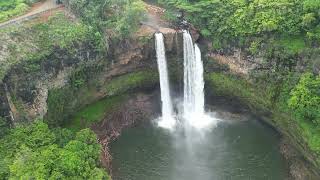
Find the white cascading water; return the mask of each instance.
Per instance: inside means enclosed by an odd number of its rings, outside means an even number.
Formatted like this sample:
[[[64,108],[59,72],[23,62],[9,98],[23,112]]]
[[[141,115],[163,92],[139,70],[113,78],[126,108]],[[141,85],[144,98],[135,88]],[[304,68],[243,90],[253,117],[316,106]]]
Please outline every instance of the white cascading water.
[[[194,76],[195,76],[194,82],[195,84],[194,91],[195,89],[195,112],[200,113],[198,114],[203,114],[205,113],[204,108],[205,110],[204,103],[204,88],[203,69],[203,65],[201,57],[201,53],[200,49],[196,43],[195,45],[195,69],[196,71]]]
[[[194,46],[191,35],[185,30],[183,34],[184,44],[184,97],[183,108],[184,110],[183,115],[188,124],[196,128],[205,128],[214,123],[214,119],[209,116],[205,114],[204,97],[204,89],[203,68],[203,64],[201,58],[201,51],[197,45]]]
[[[159,126],[164,128],[171,129],[175,126],[176,122],[173,116],[173,108],[171,100],[169,83],[167,65],[165,51],[164,41],[163,34],[161,33],[156,33],[155,36],[155,40],[157,59],[158,69],[159,73],[160,83],[161,94],[162,108],[162,116],[159,122],[158,123]]]

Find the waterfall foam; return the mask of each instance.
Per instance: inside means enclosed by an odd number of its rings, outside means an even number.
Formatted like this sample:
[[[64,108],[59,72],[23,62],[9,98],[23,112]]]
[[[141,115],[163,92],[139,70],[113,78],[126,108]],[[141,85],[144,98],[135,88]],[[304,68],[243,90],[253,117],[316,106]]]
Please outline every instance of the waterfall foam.
[[[158,69],[159,73],[160,83],[161,94],[162,108],[162,116],[157,124],[161,127],[169,129],[173,129],[176,123],[176,121],[173,115],[173,111],[170,93],[170,89],[169,82],[167,66],[165,51],[164,41],[163,34],[161,33],[156,33],[155,36],[155,42],[157,58]]]

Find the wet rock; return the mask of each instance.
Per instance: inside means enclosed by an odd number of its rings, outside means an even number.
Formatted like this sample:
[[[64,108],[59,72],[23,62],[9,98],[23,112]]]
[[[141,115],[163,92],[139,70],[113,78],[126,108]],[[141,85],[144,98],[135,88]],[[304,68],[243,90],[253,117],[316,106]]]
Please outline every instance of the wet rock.
[[[109,148],[109,144],[117,138],[121,133],[124,129],[133,126],[137,123],[148,120],[152,119],[153,116],[157,109],[155,101],[155,94],[147,94],[139,93],[126,100],[125,103],[121,104],[119,107],[115,108],[112,112],[108,113],[102,121],[94,124],[91,128],[97,135],[100,143],[104,149],[101,153],[101,162],[106,169],[107,169],[112,176],[111,168],[111,164],[112,158]]]
[[[289,177],[290,180],[316,180],[319,175],[313,169],[300,153],[298,153],[297,149],[293,146],[291,144],[286,137],[281,138],[280,147],[280,151],[284,158],[287,160],[290,172]]]

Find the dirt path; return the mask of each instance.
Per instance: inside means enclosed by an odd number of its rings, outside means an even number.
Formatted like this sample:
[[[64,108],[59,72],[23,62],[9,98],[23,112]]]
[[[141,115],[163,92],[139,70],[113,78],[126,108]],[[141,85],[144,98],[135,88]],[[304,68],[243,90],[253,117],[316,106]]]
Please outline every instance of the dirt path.
[[[146,16],[147,16],[145,20],[141,22],[144,25],[146,25],[156,29],[165,28],[169,28],[170,26],[170,24],[161,18],[164,16],[165,10],[165,9],[149,4],[145,3],[145,5],[147,12]]]
[[[147,3],[144,4],[147,11],[146,16],[144,20],[139,23],[141,23],[141,27],[140,28],[136,33],[137,36],[152,36],[155,32],[170,33],[175,33],[176,31],[177,30],[173,29],[168,21],[164,20],[163,16],[164,16],[166,10],[160,7],[155,6]]]
[[[9,24],[13,22],[22,21],[28,17],[39,13],[45,11],[56,8],[60,7],[62,5],[57,5],[55,1],[56,0],[46,0],[46,1],[34,4],[31,8],[31,10],[27,13],[21,16],[11,19],[8,21],[1,23],[0,22],[0,27],[5,26],[3,25]]]

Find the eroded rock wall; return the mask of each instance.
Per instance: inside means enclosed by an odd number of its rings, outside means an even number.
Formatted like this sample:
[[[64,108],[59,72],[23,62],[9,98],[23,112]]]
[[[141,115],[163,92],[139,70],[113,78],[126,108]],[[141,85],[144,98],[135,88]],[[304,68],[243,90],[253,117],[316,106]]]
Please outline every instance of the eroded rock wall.
[[[156,57],[154,45],[154,33],[159,31],[151,27],[142,26],[141,29],[130,38],[119,42],[112,43],[107,54],[98,53],[95,48],[90,46],[84,42],[74,49],[72,53],[63,49],[56,48],[53,53],[43,58],[38,60],[40,69],[31,72],[27,70],[28,64],[22,62],[15,65],[9,69],[0,85],[0,97],[1,101],[0,112],[1,117],[6,119],[13,124],[27,121],[31,121],[37,118],[48,118],[48,110],[50,113],[50,108],[60,108],[64,110],[61,113],[72,111],[64,111],[69,107],[64,107],[48,106],[48,97],[56,92],[62,93],[66,98],[71,97],[76,99],[70,99],[68,105],[76,110],[82,106],[99,99],[110,95],[110,88],[105,88],[114,78],[134,72],[149,70],[156,72]],[[159,30],[164,33],[167,50],[167,54],[175,56],[181,52],[179,46],[182,47],[181,34],[172,29],[164,28]],[[54,115],[59,116],[64,117],[63,113]],[[54,99],[60,102],[61,99]]]
[[[311,150],[301,133],[300,127],[292,115],[286,112],[282,112],[277,103],[275,95],[279,93],[272,82],[281,79],[281,73],[286,74],[278,70],[280,69],[298,73],[302,73],[306,71],[312,71],[317,74],[319,73],[317,64],[318,60],[317,55],[312,55],[306,56],[295,54],[287,55],[288,59],[281,59],[281,57],[274,56],[268,57],[265,51],[261,51],[260,53],[253,55],[244,48],[236,47],[231,47],[219,50],[212,50],[211,43],[206,40],[202,40],[202,46],[210,50],[205,53],[206,73],[206,88],[208,97],[213,98],[220,98],[229,99],[230,103],[239,103],[261,118],[262,120],[271,125],[282,134],[283,141],[286,142],[285,146],[281,145],[281,150],[289,163],[291,178],[300,180],[319,179],[320,175],[318,171],[320,167],[317,154]],[[294,63],[282,65],[290,67],[281,67],[282,63],[289,62],[292,58]],[[267,77],[272,77],[275,79],[265,79]],[[290,149],[290,153],[286,150]],[[293,156],[291,152],[295,152]]]

